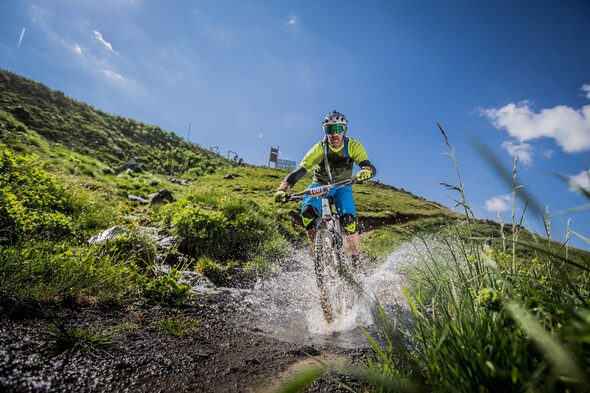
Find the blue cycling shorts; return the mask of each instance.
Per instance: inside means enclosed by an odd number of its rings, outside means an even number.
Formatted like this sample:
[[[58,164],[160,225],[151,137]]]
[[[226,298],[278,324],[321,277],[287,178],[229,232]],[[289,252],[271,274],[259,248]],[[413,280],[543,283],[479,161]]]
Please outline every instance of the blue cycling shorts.
[[[334,198],[338,216],[348,213],[356,216],[355,206],[351,186],[348,186],[329,191],[328,195],[335,197]],[[321,217],[322,211],[322,205],[321,196],[317,197],[305,196],[302,201],[302,211],[306,206],[310,205],[316,208]],[[318,187],[324,184],[311,183],[308,188]]]

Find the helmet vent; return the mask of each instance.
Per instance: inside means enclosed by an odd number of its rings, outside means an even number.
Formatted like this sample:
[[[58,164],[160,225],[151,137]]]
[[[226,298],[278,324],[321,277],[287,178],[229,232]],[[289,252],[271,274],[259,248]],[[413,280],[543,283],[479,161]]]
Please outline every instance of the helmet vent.
[[[330,124],[334,124],[347,125],[348,123],[346,117],[342,114],[334,110],[334,111],[325,116],[324,120],[323,121],[323,125]]]

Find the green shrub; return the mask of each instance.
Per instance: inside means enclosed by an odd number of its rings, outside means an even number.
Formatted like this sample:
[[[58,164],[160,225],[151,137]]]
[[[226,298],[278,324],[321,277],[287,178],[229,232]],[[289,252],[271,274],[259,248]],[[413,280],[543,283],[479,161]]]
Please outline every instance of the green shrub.
[[[61,321],[56,321],[53,325],[46,327],[45,330],[39,337],[43,343],[43,349],[51,354],[56,355],[66,352],[70,352],[79,351],[88,353],[97,352],[104,352],[113,348],[113,344],[111,340],[113,333],[102,333],[99,329],[88,327],[74,327],[67,325]]]
[[[49,173],[40,168],[36,156],[32,155],[26,156],[15,156],[10,150],[2,150],[0,154],[0,233],[11,239],[15,239],[24,235],[37,234],[48,232],[58,235],[70,234],[73,229],[73,220],[64,213],[68,208],[65,197],[66,192]]]
[[[206,256],[202,256],[197,260],[195,265],[195,269],[207,277],[215,277],[219,276],[224,269],[224,267],[220,264],[214,260]]]
[[[195,180],[203,175],[204,171],[201,167],[194,167],[196,168],[191,168],[188,170],[183,174],[183,178],[184,178],[190,181]]]
[[[198,207],[186,208],[176,214],[171,224],[172,231],[178,238],[183,239],[183,244],[190,249],[191,255],[199,256],[197,255],[219,256],[225,252],[231,241],[228,235],[228,224],[223,214],[217,211],[208,210]]]
[[[3,149],[0,153],[0,235],[12,241],[25,237],[50,235],[59,237],[67,235],[73,235],[84,236],[85,232],[101,225],[107,220],[113,217],[106,207],[93,201],[89,194],[82,190],[73,188],[67,184],[60,184],[57,178],[45,171],[35,155],[29,155],[25,156],[15,155],[9,150]]]
[[[225,236],[227,225],[227,221],[224,216],[219,212],[211,210],[207,210],[199,207],[193,208],[185,208],[176,215],[171,223],[173,231],[178,237],[183,238],[194,236],[201,238],[207,243],[224,243],[221,239]],[[215,248],[212,244],[210,248]]]
[[[127,260],[132,261],[139,266],[144,268],[152,264],[156,256],[156,248],[152,239],[142,230],[132,225],[128,225],[125,229],[125,233],[116,236],[104,242],[95,246],[103,251],[104,254],[113,257],[121,257]]]
[[[172,231],[180,240],[179,249],[197,258],[204,256],[223,261],[238,261],[247,263],[250,267],[264,267],[269,268],[276,262],[280,255],[285,255],[290,247],[284,236],[285,230],[277,223],[275,210],[259,204],[253,200],[230,192],[206,188],[188,194],[186,199],[161,207],[155,215],[164,225],[169,225]]]
[[[60,242],[42,241],[20,242],[11,247],[0,245],[0,290],[24,301],[62,301],[66,300],[76,302],[121,302],[130,297],[135,297],[138,290],[139,277],[133,262],[119,256],[110,256],[95,248],[78,247],[65,241]]]
[[[166,317],[161,321],[156,324],[163,329],[169,334],[176,337],[181,337],[186,335],[186,334],[199,332],[202,329],[200,320],[184,316],[180,314],[176,314],[170,317]]]
[[[173,307],[179,307],[185,303],[189,298],[190,294],[188,285],[184,284],[177,284],[181,276],[174,268],[167,274],[150,280],[144,285],[143,294],[144,299],[149,303]]]

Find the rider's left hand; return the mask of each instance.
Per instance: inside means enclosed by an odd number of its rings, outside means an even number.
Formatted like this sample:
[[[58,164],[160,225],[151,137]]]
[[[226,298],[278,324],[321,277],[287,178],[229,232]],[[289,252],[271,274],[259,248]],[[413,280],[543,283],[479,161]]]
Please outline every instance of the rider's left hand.
[[[372,177],[372,173],[370,169],[371,168],[362,168],[361,171],[358,172],[356,176],[359,183],[361,183],[365,181],[370,179]]]

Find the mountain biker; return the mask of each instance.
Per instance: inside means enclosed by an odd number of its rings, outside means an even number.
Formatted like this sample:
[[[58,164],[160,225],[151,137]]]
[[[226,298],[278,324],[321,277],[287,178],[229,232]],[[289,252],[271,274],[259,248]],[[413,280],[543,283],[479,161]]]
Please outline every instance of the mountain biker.
[[[353,166],[355,162],[362,169],[356,174],[357,180],[361,183],[376,175],[376,169],[369,160],[365,150],[361,143],[346,136],[348,122],[344,115],[336,111],[334,111],[325,116],[322,126],[325,134],[324,138],[310,149],[301,162],[298,168],[288,174],[280,185],[274,197],[276,202],[286,202],[286,192],[313,168],[313,179],[308,188],[334,183],[352,178]],[[355,206],[351,187],[347,186],[328,193],[333,195],[337,211],[351,251],[353,265],[358,266],[360,262],[360,251]],[[306,196],[302,202],[301,217],[307,232],[308,238],[313,247],[316,230],[316,218],[320,217],[322,208],[321,203],[321,197]]]

